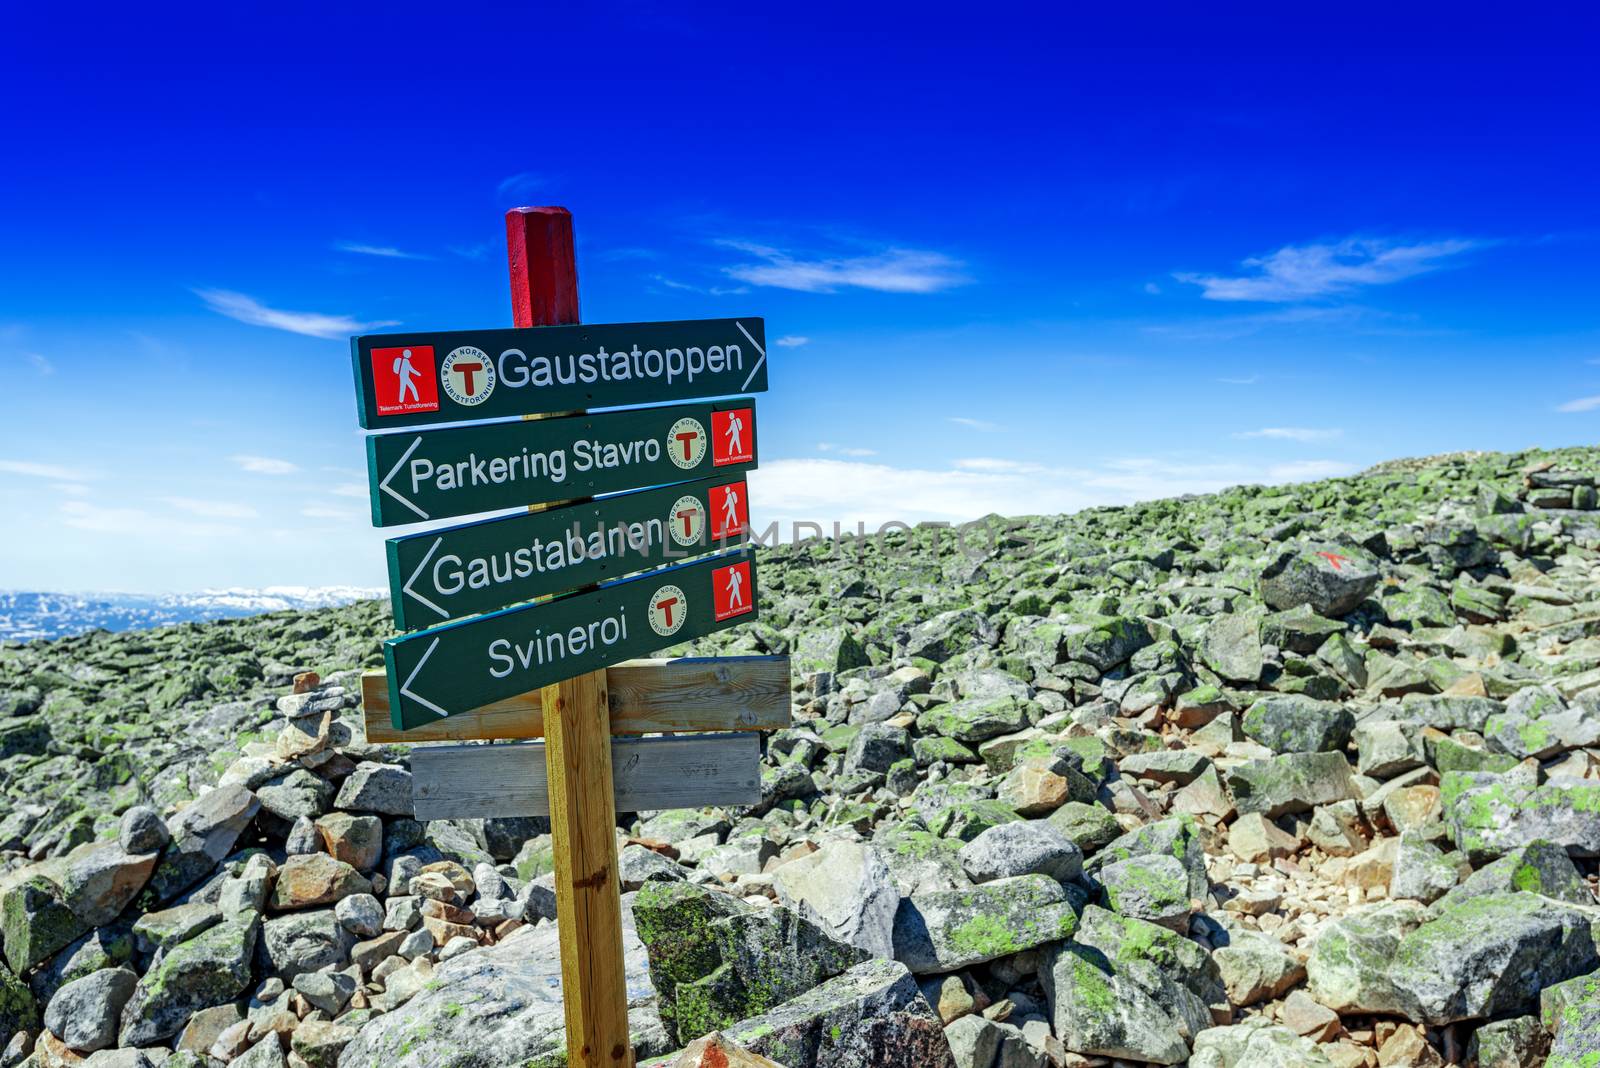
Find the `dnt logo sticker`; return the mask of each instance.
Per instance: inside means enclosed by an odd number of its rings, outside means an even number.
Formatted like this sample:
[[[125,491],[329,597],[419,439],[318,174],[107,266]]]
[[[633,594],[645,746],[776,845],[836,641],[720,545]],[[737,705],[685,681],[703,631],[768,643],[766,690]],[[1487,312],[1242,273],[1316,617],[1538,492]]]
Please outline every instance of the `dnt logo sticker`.
[[[682,469],[691,469],[699,465],[706,452],[707,436],[703,423],[691,417],[685,417],[676,421],[668,431],[667,452],[673,463]]]
[[[687,598],[682,589],[674,585],[666,585],[657,589],[650,599],[648,613],[650,626],[659,636],[670,636],[681,628],[687,616]]]
[[[706,523],[706,513],[704,505],[698,498],[690,494],[685,494],[675,502],[669,514],[668,523],[672,538],[678,545],[688,547],[701,542]]]
[[[464,406],[475,406],[487,400],[496,386],[496,375],[493,363],[483,350],[470,346],[461,346],[451,351],[445,358],[441,366],[440,375],[444,392],[455,403]]]

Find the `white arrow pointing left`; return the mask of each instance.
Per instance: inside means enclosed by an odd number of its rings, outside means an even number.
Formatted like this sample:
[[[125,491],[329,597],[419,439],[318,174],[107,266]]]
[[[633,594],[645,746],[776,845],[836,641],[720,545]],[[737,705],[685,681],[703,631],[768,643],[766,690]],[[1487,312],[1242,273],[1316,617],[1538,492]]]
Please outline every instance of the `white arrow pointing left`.
[[[410,686],[438,646],[440,639],[436,636],[400,688],[400,694],[431,710],[441,717],[449,717],[449,712],[411,690]]]
[[[379,489],[397,500],[425,520],[430,518],[429,514],[424,511],[413,502],[391,487],[389,483],[407,462],[413,453],[420,445],[423,439],[421,435],[417,436],[384,478],[379,482]]]
[[[440,537],[436,539],[422,559],[417,567],[402,587],[402,591],[424,605],[432,609],[445,619],[449,619],[449,613],[414,589],[413,584],[422,573],[433,555],[442,544],[444,538]]]

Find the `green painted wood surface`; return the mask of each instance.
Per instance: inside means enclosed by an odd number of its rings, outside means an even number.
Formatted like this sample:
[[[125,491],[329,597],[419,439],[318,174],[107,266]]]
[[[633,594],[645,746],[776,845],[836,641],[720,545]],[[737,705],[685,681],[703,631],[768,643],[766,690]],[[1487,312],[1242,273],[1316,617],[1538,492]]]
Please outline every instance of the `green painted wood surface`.
[[[569,501],[582,497],[747,471],[756,467],[756,420],[751,397],[712,402],[369,436],[366,444],[374,526],[387,526],[448,518],[535,504]],[[736,463],[718,455],[728,440],[713,433],[715,412],[745,411],[749,415],[739,437],[749,461]],[[692,463],[680,462],[696,427],[705,439],[699,456]]]
[[[394,619],[399,630],[413,630],[606,581],[734,546],[745,537],[748,488],[743,476],[713,478],[612,496],[537,512],[480,521],[443,530],[392,538],[387,541],[389,585]]]
[[[362,335],[351,339],[360,426],[374,430],[760,392],[768,389],[763,318],[746,317],[649,323],[600,324]],[[466,377],[445,370],[451,354],[465,354],[475,366],[472,396],[465,395]],[[406,384],[394,374],[395,362],[408,349]]]
[[[635,657],[653,653],[757,618],[759,599],[755,554],[746,549],[648,573],[595,589],[391,638],[383,644],[393,727],[403,731]]]

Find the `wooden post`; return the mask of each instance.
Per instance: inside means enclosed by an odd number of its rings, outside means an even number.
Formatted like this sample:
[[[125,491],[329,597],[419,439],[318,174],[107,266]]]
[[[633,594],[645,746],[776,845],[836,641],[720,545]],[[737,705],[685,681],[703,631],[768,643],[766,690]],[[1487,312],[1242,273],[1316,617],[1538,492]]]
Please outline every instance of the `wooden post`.
[[[568,1059],[573,1068],[633,1068],[634,1058],[629,1038],[627,996],[624,966],[606,671],[595,671],[544,688],[541,693],[544,726]],[[513,309],[516,327],[576,324],[579,320],[576,270],[571,215],[564,207],[515,208],[506,215]]]

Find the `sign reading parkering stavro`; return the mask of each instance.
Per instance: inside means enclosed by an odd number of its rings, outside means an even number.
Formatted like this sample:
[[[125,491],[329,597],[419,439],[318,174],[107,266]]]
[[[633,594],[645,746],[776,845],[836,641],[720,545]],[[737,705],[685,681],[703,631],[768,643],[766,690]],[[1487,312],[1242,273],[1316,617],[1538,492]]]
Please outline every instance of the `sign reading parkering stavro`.
[[[534,504],[549,503],[712,475],[741,473],[756,467],[756,430],[753,400],[743,399],[379,435],[367,439],[373,522],[380,526],[419,522]]]
[[[368,335],[351,338],[360,425],[370,430],[592,408],[766,391],[767,382],[763,319],[753,318]]]

